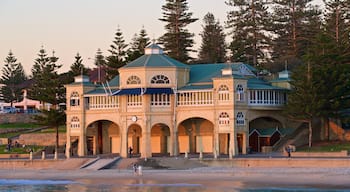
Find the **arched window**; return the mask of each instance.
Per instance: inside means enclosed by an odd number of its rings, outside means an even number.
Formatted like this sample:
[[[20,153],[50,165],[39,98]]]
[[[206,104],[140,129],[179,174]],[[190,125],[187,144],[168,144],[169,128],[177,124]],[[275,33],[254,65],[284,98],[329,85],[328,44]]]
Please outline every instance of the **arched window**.
[[[236,124],[239,125],[245,125],[245,120],[243,112],[238,112],[236,116]]]
[[[228,113],[224,112],[222,112],[219,116],[219,125],[229,125],[230,123],[229,117]]]
[[[219,100],[222,101],[228,101],[230,99],[229,96],[229,89],[227,85],[220,85],[219,89],[218,87]]]
[[[70,106],[79,106],[80,104],[79,96],[78,92],[72,92],[70,98]]]
[[[134,75],[130,76],[127,80],[127,84],[141,84],[141,79],[137,76]]]
[[[80,126],[80,122],[78,117],[74,116],[73,116],[71,120],[71,126],[70,124],[71,128],[79,128]]]
[[[244,89],[243,85],[239,84],[238,84],[236,88],[236,93],[237,97],[236,100],[239,101],[244,101]]]
[[[163,75],[158,75],[154,76],[151,80],[151,83],[154,84],[169,84],[170,82],[169,78],[167,76]]]

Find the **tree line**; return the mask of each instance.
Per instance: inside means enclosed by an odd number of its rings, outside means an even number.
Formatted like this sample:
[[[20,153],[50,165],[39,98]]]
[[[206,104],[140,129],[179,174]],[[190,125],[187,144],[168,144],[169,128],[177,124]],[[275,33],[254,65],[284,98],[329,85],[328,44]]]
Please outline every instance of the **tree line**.
[[[293,71],[292,80],[293,91],[289,95],[289,100],[286,110],[291,118],[309,122],[316,117],[329,117],[340,116],[339,112],[350,107],[348,98],[350,88],[349,80],[350,52],[350,0],[324,0],[324,10],[313,4],[314,0],[226,0],[226,5],[231,8],[227,15],[227,19],[223,25],[211,12],[204,15],[202,29],[200,35],[202,39],[198,52],[198,58],[192,58],[190,53],[197,51],[193,49],[195,35],[186,28],[192,23],[197,22],[199,18],[194,18],[187,0],[166,0],[161,9],[163,17],[158,19],[164,23],[165,33],[156,40],[152,40],[164,47],[164,51],[171,57],[185,63],[205,63],[242,62],[253,65],[260,70],[275,72],[283,70],[286,66]],[[33,66],[30,78],[33,82],[29,90],[30,98],[57,105],[65,100],[63,84],[67,84],[73,81],[74,76],[87,73],[88,69],[84,66],[82,58],[78,52],[69,72],[64,74],[58,74],[57,70],[62,66],[57,63],[59,58],[54,55],[48,56],[45,49],[41,48]],[[110,80],[116,76],[120,67],[144,54],[144,48],[152,43],[144,27],[132,39],[131,43],[127,44],[123,36],[122,30],[118,26],[106,57],[99,48],[95,56],[95,65],[106,70],[107,80]],[[22,65],[18,63],[11,50],[4,62],[0,82],[6,85],[1,89],[5,102],[15,102],[21,100],[21,88],[19,84],[28,78],[24,73]],[[225,33],[225,29],[230,32]]]

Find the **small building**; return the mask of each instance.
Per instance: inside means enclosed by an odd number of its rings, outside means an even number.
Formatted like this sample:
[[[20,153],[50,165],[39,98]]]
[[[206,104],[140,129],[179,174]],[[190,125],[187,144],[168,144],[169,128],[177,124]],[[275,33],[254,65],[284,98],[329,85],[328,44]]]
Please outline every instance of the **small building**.
[[[164,156],[175,156],[186,153],[203,153],[214,156],[222,155],[233,157],[239,154],[246,154],[249,147],[249,142],[250,127],[264,126],[279,127],[286,127],[286,119],[281,112],[287,100],[287,88],[274,86],[269,82],[258,78],[256,69],[249,65],[242,63],[227,63],[187,65],[167,56],[158,45],[152,44],[144,50],[146,54],[119,69],[119,75],[107,83],[97,84],[91,82],[87,76],[77,76],[74,83],[66,85],[67,105],[67,136],[66,153],[67,157],[74,155],[80,156],[113,153],[126,157],[129,147],[133,148],[133,154],[141,157]]]

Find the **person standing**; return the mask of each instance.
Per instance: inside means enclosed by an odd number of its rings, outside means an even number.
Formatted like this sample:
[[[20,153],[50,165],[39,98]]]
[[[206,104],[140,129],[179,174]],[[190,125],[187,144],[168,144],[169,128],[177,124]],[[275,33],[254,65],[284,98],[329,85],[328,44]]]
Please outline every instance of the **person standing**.
[[[128,148],[129,159],[130,158],[132,157],[132,152],[133,150],[131,146]]]

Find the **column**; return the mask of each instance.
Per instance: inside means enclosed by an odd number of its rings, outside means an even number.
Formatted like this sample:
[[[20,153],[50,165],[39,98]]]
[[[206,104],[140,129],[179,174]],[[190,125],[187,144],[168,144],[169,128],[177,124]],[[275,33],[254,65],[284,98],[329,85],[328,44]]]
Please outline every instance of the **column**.
[[[66,141],[66,147],[65,152],[66,158],[70,158],[71,154],[71,146],[70,131],[70,127],[67,128]]]
[[[127,132],[128,128],[126,123],[125,122],[126,126],[123,128],[125,129],[121,128],[121,134],[120,132],[121,137],[120,142],[121,142],[120,144],[121,150],[120,148],[120,153],[121,157],[127,158],[128,157],[128,153],[127,148],[128,150],[127,141],[128,143]]]

